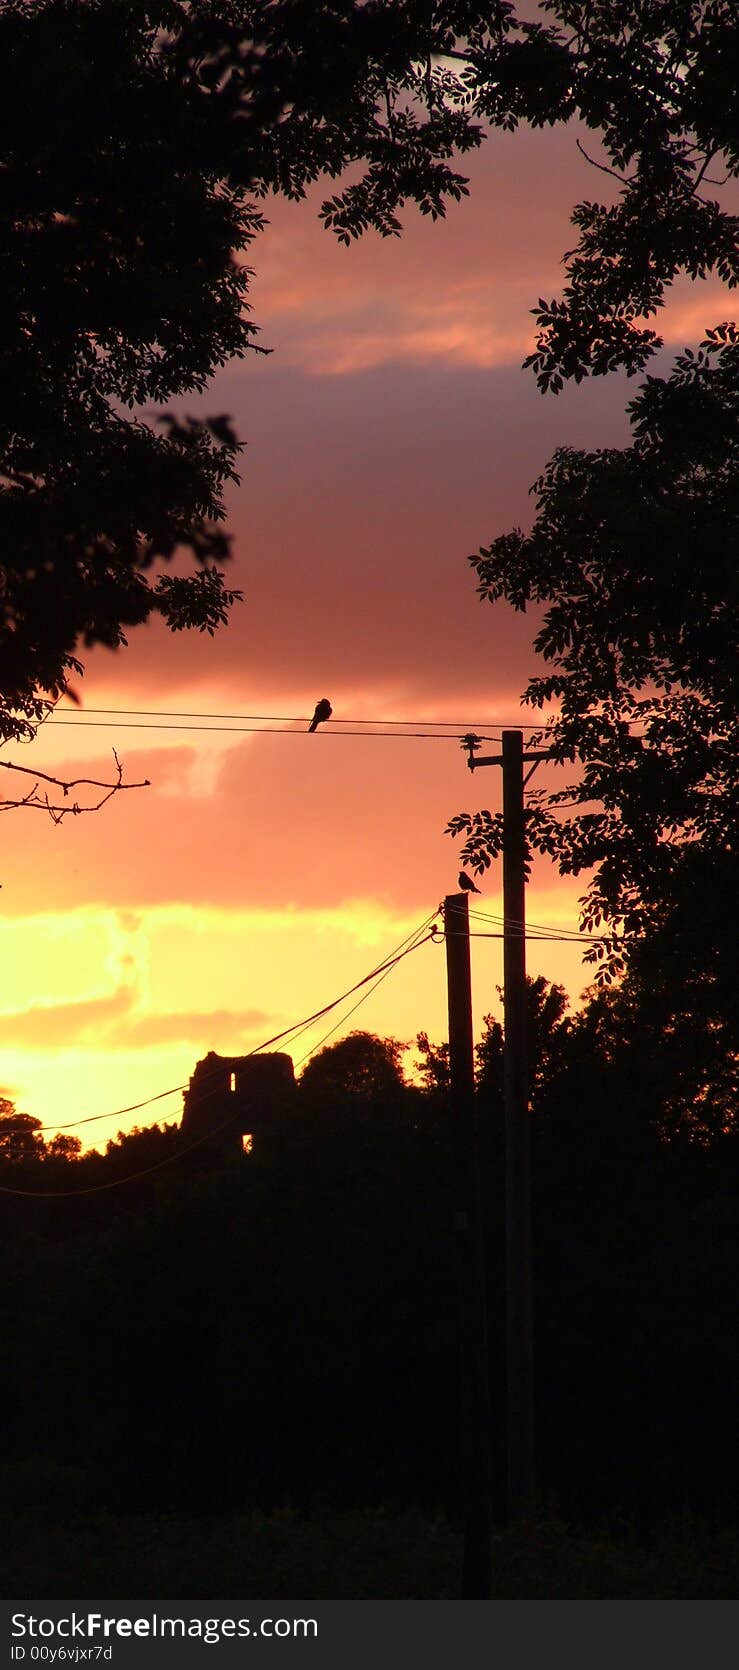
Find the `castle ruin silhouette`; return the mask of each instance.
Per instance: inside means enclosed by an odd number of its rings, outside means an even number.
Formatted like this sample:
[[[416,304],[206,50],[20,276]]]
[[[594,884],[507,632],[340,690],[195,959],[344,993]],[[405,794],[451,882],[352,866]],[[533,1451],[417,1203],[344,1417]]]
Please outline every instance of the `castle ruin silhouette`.
[[[244,1138],[251,1137],[253,1147],[258,1148],[266,1133],[271,1133],[280,1115],[289,1108],[296,1092],[292,1057],[282,1053],[227,1057],[210,1050],[197,1064],[184,1097],[181,1131],[186,1138],[200,1143],[205,1153],[224,1159],[243,1152]]]

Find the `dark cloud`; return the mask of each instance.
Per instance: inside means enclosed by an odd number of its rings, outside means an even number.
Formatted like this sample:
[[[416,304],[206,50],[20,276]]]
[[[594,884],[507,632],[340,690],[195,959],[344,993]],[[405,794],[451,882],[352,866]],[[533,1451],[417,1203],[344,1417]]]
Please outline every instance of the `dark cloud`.
[[[233,412],[250,443],[243,467],[243,486],[230,505],[236,552],[228,577],[246,596],[217,638],[168,633],[158,624],[136,632],[124,654],[99,651],[90,656],[81,698],[92,707],[105,700],[144,706],[192,706],[195,693],[205,709],[221,708],[224,697],[238,711],[311,713],[318,693],[364,692],[366,703],[387,709],[388,700],[410,713],[432,700],[436,711],[485,692],[520,691],[531,666],[535,621],[479,603],[468,554],[534,513],[529,488],[557,444],[617,444],[625,435],[622,385],[600,382],[546,401],[518,368],[473,369],[385,367],[344,378],[322,379],[268,363],[225,375],[212,400]]]

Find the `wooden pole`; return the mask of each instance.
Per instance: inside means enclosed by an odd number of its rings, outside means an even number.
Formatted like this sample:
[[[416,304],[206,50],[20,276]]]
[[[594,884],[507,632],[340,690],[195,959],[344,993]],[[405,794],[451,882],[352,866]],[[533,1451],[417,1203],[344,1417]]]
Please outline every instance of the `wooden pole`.
[[[506,1144],[506,1351],[507,1373],[507,1514],[510,1521],[531,1515],[535,1505],[530,1146],[528,1092],[525,909],[525,851],[522,732],[508,729],[502,735],[504,843],[503,854],[504,948],[504,1089]]]
[[[459,1293],[460,1359],[460,1454],[464,1511],[464,1543],[462,1599],[490,1599],[491,1590],[491,1422],[484,1248],[483,1244],[475,1098],[468,903],[466,894],[448,895],[444,903],[448,997],[450,1065],[455,1184],[455,1231]]]

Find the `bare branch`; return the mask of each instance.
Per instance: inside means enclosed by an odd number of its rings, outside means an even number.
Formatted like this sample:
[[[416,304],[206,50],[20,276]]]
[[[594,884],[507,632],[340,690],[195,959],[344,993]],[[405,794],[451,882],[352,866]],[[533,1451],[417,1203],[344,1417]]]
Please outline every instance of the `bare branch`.
[[[14,762],[0,761],[0,768],[33,778],[33,783],[27,794],[17,799],[0,799],[0,811],[28,807],[45,811],[57,825],[67,815],[75,816],[98,811],[116,794],[122,791],[150,786],[150,780],[134,783],[123,783],[123,769],[115,749],[112,749],[118,778],[113,783],[83,777],[66,781],[49,774],[19,765]],[[62,791],[63,796],[68,799],[71,790],[80,787],[103,790],[103,794],[91,804],[81,806],[76,799],[65,805],[56,805],[50,799],[48,790],[40,790],[40,783],[46,783]]]

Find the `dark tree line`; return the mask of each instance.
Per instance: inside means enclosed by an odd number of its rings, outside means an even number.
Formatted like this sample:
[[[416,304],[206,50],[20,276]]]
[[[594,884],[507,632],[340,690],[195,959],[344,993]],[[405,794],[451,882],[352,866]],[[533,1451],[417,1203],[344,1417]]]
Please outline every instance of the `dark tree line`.
[[[73,1470],[81,1505],[212,1513],[243,1506],[421,1505],[455,1514],[457,1505],[457,1335],[446,1059],[422,1034],[414,1083],[404,1080],[399,1042],[359,1033],[321,1052],[306,1070],[293,1109],[249,1155],[226,1166],[179,1158],[177,1127],[143,1129],[108,1145],[107,1154],[26,1155],[2,1163],[2,1183],[26,1190],[92,1189],[169,1160],[136,1183],[54,1201],[1,1196],[7,1225],[0,1286],[3,1334],[13,1342],[14,1371],[3,1386],[2,1457],[6,1472],[36,1459]],[[733,1294],[739,1237],[736,1130],[726,1108],[685,1094],[671,1029],[664,1038],[635,992],[600,992],[571,1017],[562,990],[538,979],[528,986],[532,1050],[539,1472],[543,1504],[577,1523],[650,1526],[686,1511],[720,1524],[732,1520],[739,1462],[733,1392],[738,1366]],[[500,1025],[491,1017],[477,1051],[479,1123],[486,1218],[494,1410],[503,1400],[503,1135]],[[495,1421],[497,1501],[502,1502],[501,1419]]]

